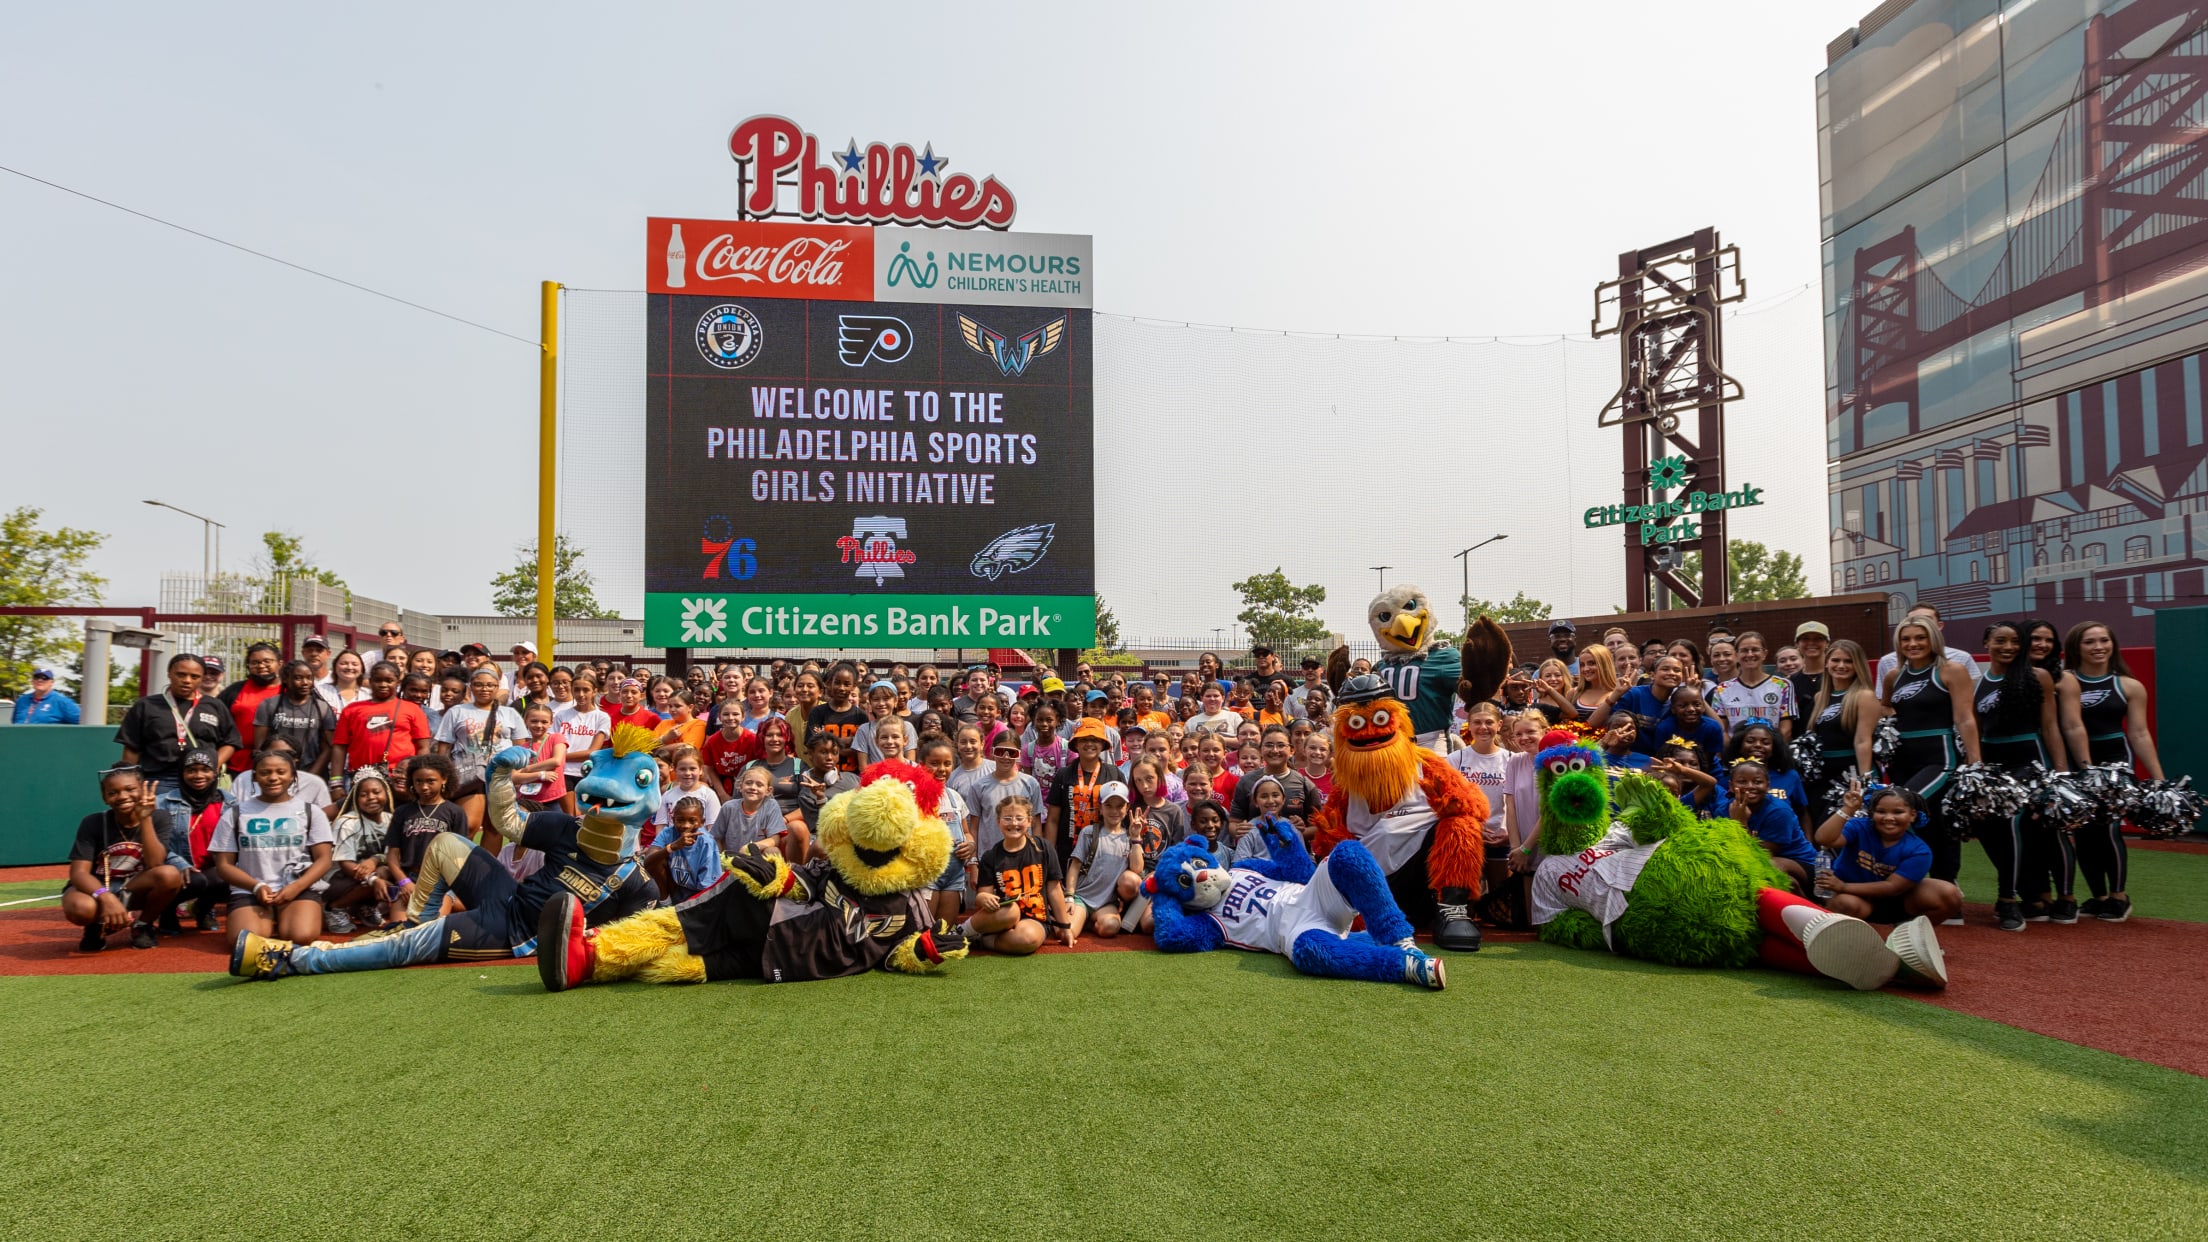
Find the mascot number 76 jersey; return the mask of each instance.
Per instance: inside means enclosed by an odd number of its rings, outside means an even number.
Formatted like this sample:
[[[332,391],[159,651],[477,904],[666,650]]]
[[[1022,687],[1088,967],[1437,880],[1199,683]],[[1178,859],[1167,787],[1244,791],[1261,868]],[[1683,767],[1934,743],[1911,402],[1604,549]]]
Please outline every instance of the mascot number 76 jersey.
[[[1453,719],[1456,691],[1461,675],[1460,653],[1446,645],[1437,645],[1416,656],[1389,657],[1371,670],[1388,685],[1394,697],[1410,707],[1414,734],[1424,735],[1448,728]]]

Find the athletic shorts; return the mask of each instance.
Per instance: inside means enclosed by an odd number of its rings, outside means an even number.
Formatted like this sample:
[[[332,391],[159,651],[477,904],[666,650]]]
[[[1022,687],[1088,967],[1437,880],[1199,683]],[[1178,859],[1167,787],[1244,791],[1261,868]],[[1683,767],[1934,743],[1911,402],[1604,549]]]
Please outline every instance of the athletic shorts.
[[[232,889],[227,902],[227,909],[233,913],[242,910],[257,910],[274,917],[275,911],[252,894],[241,894]],[[303,897],[295,899],[291,904],[306,902],[320,904],[322,899],[320,893],[311,893]]]
[[[479,778],[462,782],[454,793],[448,796],[450,801],[471,796],[483,796],[486,792],[485,781]]]
[[[1867,922],[1890,925],[1895,925],[1905,922],[1914,917],[1906,911],[1903,897],[1893,896],[1880,899],[1872,904],[1872,909],[1864,917]]]

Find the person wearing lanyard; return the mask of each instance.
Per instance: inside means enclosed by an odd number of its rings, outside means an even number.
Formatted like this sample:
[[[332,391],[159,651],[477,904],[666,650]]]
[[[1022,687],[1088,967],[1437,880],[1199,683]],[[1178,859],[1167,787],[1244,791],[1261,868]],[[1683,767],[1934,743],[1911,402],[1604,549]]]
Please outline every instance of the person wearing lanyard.
[[[225,764],[240,743],[232,717],[217,699],[199,694],[205,670],[198,656],[182,652],[169,660],[167,667],[168,685],[162,694],[140,698],[127,712],[114,740],[123,748],[123,766],[137,765],[146,779],[155,782],[157,794],[172,792],[178,787],[184,753],[196,748],[214,748],[219,764]]]

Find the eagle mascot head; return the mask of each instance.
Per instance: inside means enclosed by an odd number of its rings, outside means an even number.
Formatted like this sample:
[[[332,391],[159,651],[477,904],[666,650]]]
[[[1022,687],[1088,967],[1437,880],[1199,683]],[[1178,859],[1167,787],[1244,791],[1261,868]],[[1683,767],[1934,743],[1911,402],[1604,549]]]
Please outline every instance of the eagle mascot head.
[[[1384,655],[1417,654],[1431,645],[1435,629],[1431,603],[1425,592],[1417,586],[1405,584],[1384,590],[1368,604],[1368,624]]]

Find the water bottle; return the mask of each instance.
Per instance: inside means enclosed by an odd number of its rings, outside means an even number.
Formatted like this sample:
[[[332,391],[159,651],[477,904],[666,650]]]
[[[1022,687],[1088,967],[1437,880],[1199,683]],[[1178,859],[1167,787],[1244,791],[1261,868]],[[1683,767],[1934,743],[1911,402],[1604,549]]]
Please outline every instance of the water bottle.
[[[1830,869],[1835,857],[1834,851],[1828,848],[1820,848],[1816,854],[1815,866],[1813,870],[1814,896],[1821,901],[1828,900],[1836,894],[1823,883],[1815,881],[1815,877]]]
[[[680,223],[676,222],[672,226],[666,253],[666,287],[673,289],[684,288],[686,279],[686,252]]]

